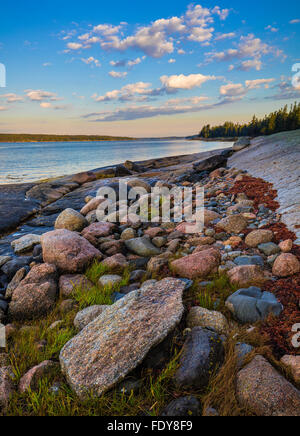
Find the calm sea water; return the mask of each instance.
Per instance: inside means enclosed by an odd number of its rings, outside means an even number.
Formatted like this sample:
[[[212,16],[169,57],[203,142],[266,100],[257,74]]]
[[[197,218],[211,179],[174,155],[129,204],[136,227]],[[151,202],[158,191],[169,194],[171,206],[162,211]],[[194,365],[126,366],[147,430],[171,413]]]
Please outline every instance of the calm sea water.
[[[194,141],[182,140],[140,140],[138,141],[114,141],[92,142],[69,142],[47,143],[0,143],[0,184],[7,184],[37,181],[43,179],[71,174],[121,163],[127,160],[137,161],[155,158],[196,153],[217,149],[231,147],[232,143]]]

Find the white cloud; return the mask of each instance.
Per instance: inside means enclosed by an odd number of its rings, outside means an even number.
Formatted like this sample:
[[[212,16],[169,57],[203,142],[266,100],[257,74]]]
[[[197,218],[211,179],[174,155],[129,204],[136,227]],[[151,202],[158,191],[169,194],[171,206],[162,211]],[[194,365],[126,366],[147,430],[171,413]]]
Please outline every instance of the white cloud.
[[[24,91],[29,100],[39,102],[44,100],[48,100],[55,101],[59,100],[56,93],[40,90],[30,90],[30,89]]]
[[[139,57],[135,59],[131,60],[130,59],[127,63],[127,66],[130,68],[139,64],[144,60],[146,59],[146,56],[144,56],[141,58]]]
[[[4,106],[0,106],[0,111],[7,111],[8,109],[8,108]]]
[[[205,42],[211,40],[213,35],[214,29],[213,27],[208,28],[206,27],[193,27],[190,32],[190,35],[188,36],[188,40],[198,42]]]
[[[248,71],[251,69],[255,69],[258,71],[260,71],[262,67],[262,61],[261,61],[258,59],[251,59],[253,60],[242,61],[238,68],[239,69],[243,71]]]
[[[242,84],[228,84],[220,87],[220,95],[222,96],[226,96],[233,97],[245,95],[246,90]]]
[[[122,25],[116,26],[114,26],[110,24],[99,24],[101,25],[94,26],[93,30],[94,32],[105,36],[109,36],[117,34],[122,29]]]
[[[78,50],[82,48],[84,46],[80,43],[76,43],[72,42],[74,43],[68,43],[67,45],[68,49],[73,50]]]
[[[235,32],[231,32],[229,33],[221,34],[217,36],[216,35],[215,41],[222,41],[227,39],[231,39],[235,37],[236,37],[236,33]]]
[[[250,89],[257,89],[264,85],[266,89],[268,88],[270,83],[274,82],[276,80],[273,78],[269,78],[271,79],[265,79],[247,80],[245,83],[247,88]]]
[[[44,63],[43,62],[43,67],[48,67],[52,66],[52,63],[48,62]]]
[[[265,30],[268,30],[274,33],[278,32],[279,29],[274,27],[270,25],[269,24],[266,28],[265,26]]]
[[[97,102],[106,102],[115,100],[128,101],[132,100],[135,95],[149,95],[152,91],[150,88],[152,83],[138,82],[137,83],[131,84],[126,85],[120,89],[107,92],[105,95],[101,96],[95,94],[91,97]]]
[[[81,59],[82,61],[83,62],[87,64],[87,65],[92,64],[93,64],[98,67],[101,67],[101,63],[98,61],[100,60],[98,60],[93,57],[90,57],[86,59],[84,58]]]
[[[291,24],[296,24],[300,23],[300,19],[294,19],[289,22]]]
[[[160,79],[163,85],[164,86],[169,89],[182,89],[189,90],[194,88],[199,87],[206,82],[210,80],[216,80],[216,76],[205,76],[201,74],[193,74],[186,76],[182,74],[181,75],[163,76]]]
[[[8,94],[4,94],[0,95],[0,99],[5,99],[6,101],[6,103],[11,103],[20,102],[24,101],[24,98],[14,93],[6,93]]]
[[[185,55],[186,54],[185,50],[181,49],[180,49],[176,52],[180,55]]]
[[[129,74],[126,72],[120,72],[113,71],[109,72],[109,75],[114,78],[124,78]]]
[[[40,107],[45,109],[47,108],[51,108],[52,106],[52,104],[48,102],[42,102],[41,104],[40,102]]]
[[[170,64],[172,64],[176,63],[176,59],[172,58],[168,60],[169,65]]]

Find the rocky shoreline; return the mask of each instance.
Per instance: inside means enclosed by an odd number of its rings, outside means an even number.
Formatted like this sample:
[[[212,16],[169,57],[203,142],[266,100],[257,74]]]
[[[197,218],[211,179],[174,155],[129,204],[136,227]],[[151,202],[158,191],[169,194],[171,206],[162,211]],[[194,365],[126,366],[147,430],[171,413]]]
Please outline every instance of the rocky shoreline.
[[[300,363],[294,326],[300,322],[300,250],[297,237],[297,209],[292,207],[292,218],[288,219],[292,204],[282,204],[281,186],[273,186],[268,179],[252,172],[252,160],[247,173],[246,156],[258,147],[267,148],[280,141],[282,153],[284,139],[283,135],[269,139],[242,139],[232,149],[121,165],[38,184],[0,187],[0,232],[4,235],[0,241],[0,322],[4,323],[8,343],[0,357],[0,407],[4,415],[25,414],[72,414],[174,416],[300,416]],[[96,209],[103,200],[95,195],[100,186],[116,187],[120,178],[128,179],[131,186],[144,187],[149,194],[154,186],[205,188],[205,227],[202,233],[188,234],[185,223],[97,222]],[[40,402],[34,412],[32,392],[38,392]],[[299,187],[296,166],[294,170],[294,194]],[[299,145],[300,131],[289,133]],[[69,407],[63,406],[67,395]]]

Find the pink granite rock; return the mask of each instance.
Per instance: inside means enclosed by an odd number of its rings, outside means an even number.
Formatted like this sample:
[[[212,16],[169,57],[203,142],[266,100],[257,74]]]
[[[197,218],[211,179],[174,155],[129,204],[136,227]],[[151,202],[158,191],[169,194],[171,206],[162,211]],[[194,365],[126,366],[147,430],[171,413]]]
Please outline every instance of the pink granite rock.
[[[194,279],[197,278],[206,278],[210,274],[216,272],[218,266],[219,266],[221,258],[219,251],[213,248],[194,254],[190,255],[174,261],[171,263],[171,267],[174,272],[178,275],[184,278]]]

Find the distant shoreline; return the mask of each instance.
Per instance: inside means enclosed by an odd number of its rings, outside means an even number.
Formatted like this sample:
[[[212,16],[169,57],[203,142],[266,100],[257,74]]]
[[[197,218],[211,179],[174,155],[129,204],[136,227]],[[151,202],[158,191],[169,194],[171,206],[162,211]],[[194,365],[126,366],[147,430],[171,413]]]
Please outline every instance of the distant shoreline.
[[[0,134],[0,143],[29,143],[52,142],[89,142],[112,141],[135,141],[137,138],[125,137],[104,136],[90,135],[65,135],[29,134]]]

